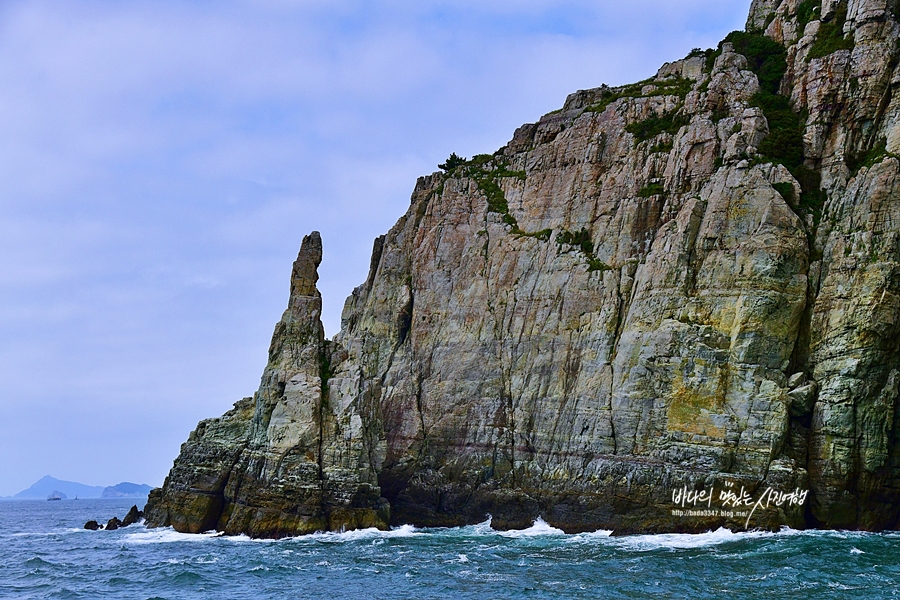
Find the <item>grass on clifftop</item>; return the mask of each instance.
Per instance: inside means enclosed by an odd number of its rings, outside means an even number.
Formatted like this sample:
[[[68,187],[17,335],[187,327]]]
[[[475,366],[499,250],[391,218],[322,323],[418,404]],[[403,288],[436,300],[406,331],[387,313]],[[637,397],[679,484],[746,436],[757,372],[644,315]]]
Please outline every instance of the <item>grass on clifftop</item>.
[[[537,231],[525,231],[520,228],[516,219],[511,213],[500,182],[504,178],[516,178],[524,181],[526,177],[525,171],[511,171],[507,161],[503,156],[482,154],[467,160],[453,153],[446,162],[438,166],[449,176],[458,176],[471,178],[486,198],[488,211],[501,215],[502,221],[510,227],[510,233],[519,238],[526,237],[546,242],[551,239],[553,230],[548,228]],[[556,235],[557,244],[561,247],[565,245],[578,249],[586,257],[589,272],[610,270],[609,266],[594,255],[594,247],[589,230],[584,229],[575,233],[564,230]],[[323,369],[323,382],[326,374]]]
[[[651,78],[632,84],[615,88],[605,89],[600,93],[600,101],[586,108],[585,112],[601,113],[612,104],[621,98],[644,98],[664,96],[677,96],[680,100],[679,107],[672,111],[661,116],[654,116],[639,122],[628,124],[626,131],[635,135],[635,142],[639,143],[655,137],[663,133],[676,134],[682,126],[687,124],[689,120],[681,114],[680,110],[688,93],[694,88],[694,80],[678,76],[661,79]],[[712,51],[704,51],[696,48],[686,57],[703,56]]]
[[[458,156],[454,151],[448,158],[446,162],[438,165],[440,169],[447,173],[451,172],[458,167],[463,165],[467,162],[465,158]]]
[[[525,173],[520,171],[509,171],[507,162],[503,158],[485,154],[481,154],[474,157],[460,166],[464,175],[471,178],[475,181],[478,188],[487,197],[488,211],[500,214],[503,222],[512,227],[515,231],[519,231],[518,224],[514,216],[510,214],[509,208],[504,193],[500,184],[500,179],[511,177],[525,180]]]

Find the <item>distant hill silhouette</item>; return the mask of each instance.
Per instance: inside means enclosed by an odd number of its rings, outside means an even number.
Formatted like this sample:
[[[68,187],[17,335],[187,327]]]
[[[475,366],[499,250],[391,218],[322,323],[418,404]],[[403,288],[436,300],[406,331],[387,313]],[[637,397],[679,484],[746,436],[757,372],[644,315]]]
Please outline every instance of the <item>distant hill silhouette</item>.
[[[48,475],[42,478],[30,487],[13,496],[14,499],[45,499],[51,494],[56,491],[62,492],[71,498],[77,497],[86,499],[91,498],[100,498],[103,492],[104,488],[100,486],[90,486],[75,482],[59,480]]]
[[[48,475],[42,478],[30,487],[14,495],[12,499],[39,499],[43,500],[55,492],[59,492],[71,499],[76,497],[84,499],[109,498],[145,497],[152,488],[148,485],[124,482],[114,486],[89,486],[81,483],[59,480]]]
[[[123,482],[114,486],[110,486],[104,489],[101,498],[137,498],[146,497],[153,488],[145,484],[136,484],[127,482]]]

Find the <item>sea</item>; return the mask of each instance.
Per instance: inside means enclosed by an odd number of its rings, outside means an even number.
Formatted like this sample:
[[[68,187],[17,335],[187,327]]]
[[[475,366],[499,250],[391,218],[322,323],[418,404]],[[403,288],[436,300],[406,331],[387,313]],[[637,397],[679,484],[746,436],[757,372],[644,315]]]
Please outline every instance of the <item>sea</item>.
[[[569,536],[539,520],[526,530],[494,531],[489,521],[461,528],[418,528],[407,525],[384,532],[372,530],[319,534],[275,541],[212,534],[180,534],[169,528],[147,529],[141,524],[114,531],[89,531],[82,528],[86,521],[123,517],[134,501],[126,500],[0,501],[0,599],[103,599],[172,600],[206,598],[223,599],[474,599],[797,598],[875,599],[900,597],[900,533],[876,534],[834,531],[733,532],[722,529],[698,535],[660,535],[612,536],[607,530]]]

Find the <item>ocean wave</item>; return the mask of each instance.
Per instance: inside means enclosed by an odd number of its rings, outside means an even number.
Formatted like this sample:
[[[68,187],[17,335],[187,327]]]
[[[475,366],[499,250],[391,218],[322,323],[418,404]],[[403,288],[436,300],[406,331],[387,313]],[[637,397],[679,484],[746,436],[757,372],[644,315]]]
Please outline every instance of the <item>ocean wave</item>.
[[[478,524],[466,527],[458,528],[463,531],[470,531],[471,533],[485,535],[493,535],[498,532],[492,528],[492,517],[488,516],[486,520]]]
[[[558,537],[573,540],[589,541],[594,539],[607,538],[614,533],[610,530],[601,530],[576,534],[567,534],[562,530],[549,524],[541,518],[537,518],[529,528],[518,530],[500,530],[492,528],[492,518],[490,517],[485,521],[475,525],[452,528],[433,528],[426,531],[440,535],[454,537],[473,537],[478,538],[482,537],[516,539],[547,537]]]
[[[417,528],[411,525],[403,525],[386,531],[375,528],[353,530],[341,532],[325,532],[315,533],[305,537],[305,538],[327,543],[333,543],[350,542],[366,540],[391,539],[415,537],[428,535],[428,533]]]
[[[252,538],[246,534],[230,535],[221,534],[221,538],[227,541],[237,543],[244,543],[267,544],[275,543],[289,539],[297,539],[295,538],[284,538],[280,539],[264,538]]]
[[[510,538],[522,538],[544,536],[566,536],[565,532],[548,524],[542,518],[536,519],[531,527],[521,530],[509,530],[497,532],[500,536]]]
[[[209,532],[197,534],[180,533],[176,531],[172,527],[147,529],[133,533],[129,533],[124,536],[124,542],[137,545],[185,542],[190,542],[194,543],[208,541],[212,539],[223,537],[222,532]]]
[[[450,528],[419,528],[408,524],[385,530],[371,528],[337,532],[318,532],[306,535],[279,539],[252,538],[244,534],[228,536],[221,532],[209,532],[198,534],[179,533],[170,527],[147,529],[138,524],[139,530],[125,534],[124,541],[131,544],[150,544],[184,542],[201,542],[219,538],[232,543],[260,543],[311,542],[334,544],[430,536],[444,538],[487,538],[515,540],[558,537],[568,542],[607,544],[628,551],[648,551],[664,549],[682,550],[717,546],[723,544],[756,539],[794,536],[827,537],[835,539],[853,539],[869,536],[889,537],[891,534],[874,534],[863,532],[820,530],[796,530],[785,527],[779,532],[757,530],[736,532],[725,528],[698,534],[640,534],[614,537],[612,530],[600,530],[569,535],[538,517],[529,528],[517,530],[497,530],[492,527],[492,521],[489,517],[486,521],[474,525]],[[84,530],[66,530],[68,534]]]
[[[722,544],[774,536],[780,534],[766,531],[735,532],[725,528],[720,528],[716,530],[698,534],[660,534],[636,535],[608,538],[618,547],[626,550],[649,551],[663,549],[697,549],[715,546]]]
[[[611,530],[596,530],[598,531],[575,534],[571,536],[574,540],[584,541],[587,542],[599,540],[605,540],[611,537],[614,532]]]
[[[0,535],[0,539],[5,538],[29,538],[52,537],[64,534],[81,533],[88,531],[83,528],[64,528],[41,532],[23,532]]]

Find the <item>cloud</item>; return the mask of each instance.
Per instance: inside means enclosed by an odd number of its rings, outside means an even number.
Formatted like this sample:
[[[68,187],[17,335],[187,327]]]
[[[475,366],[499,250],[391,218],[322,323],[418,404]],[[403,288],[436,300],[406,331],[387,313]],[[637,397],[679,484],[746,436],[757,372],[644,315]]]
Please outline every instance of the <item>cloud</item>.
[[[327,333],[336,333],[345,296],[366,277],[373,237],[385,232],[407,208],[416,177],[431,172],[452,151],[465,155],[494,151],[508,141],[516,127],[558,107],[576,89],[640,80],[696,46],[710,46],[744,22],[747,0],[515,1],[511,2],[363,0],[83,1],[11,0],[0,5],[0,256],[0,462],[0,495],[19,491],[45,473],[99,483],[138,479],[158,484],[184,437],[199,418],[217,415],[257,387],[273,325],[286,305],[290,268],[304,233],[322,230],[325,248],[320,282]],[[109,461],[108,456],[140,456],[142,460]]]

